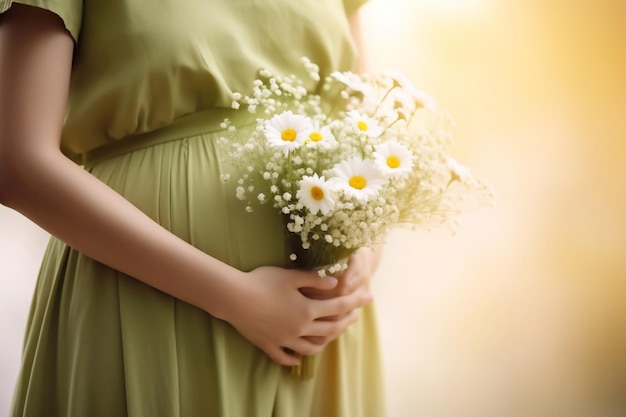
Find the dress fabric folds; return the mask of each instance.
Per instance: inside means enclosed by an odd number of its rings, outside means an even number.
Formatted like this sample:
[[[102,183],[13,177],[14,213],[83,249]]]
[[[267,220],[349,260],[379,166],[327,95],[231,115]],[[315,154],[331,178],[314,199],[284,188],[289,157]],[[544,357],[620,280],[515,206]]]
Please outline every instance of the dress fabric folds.
[[[377,336],[373,306],[366,307],[359,321],[316,358],[316,377],[310,381],[301,381],[291,376],[289,369],[275,364],[261,351],[241,337],[229,324],[76,252],[53,238],[45,256],[28,325],[23,370],[14,401],[13,416],[133,416],[189,417],[193,416],[264,417],[319,416],[380,417],[385,415]],[[178,140],[139,150],[100,162],[91,168],[92,173],[172,232],[204,251],[242,270],[249,270],[262,265],[287,266],[287,253],[281,217],[269,206],[258,207],[253,214],[246,213],[242,202],[235,198],[234,185],[220,181],[221,167],[216,133]]]

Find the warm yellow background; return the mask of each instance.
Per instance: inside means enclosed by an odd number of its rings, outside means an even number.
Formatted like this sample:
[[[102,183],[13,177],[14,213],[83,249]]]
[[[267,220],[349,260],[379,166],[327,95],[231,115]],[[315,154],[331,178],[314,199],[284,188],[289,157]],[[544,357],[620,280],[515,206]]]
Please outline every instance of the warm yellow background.
[[[462,228],[455,238],[442,232],[420,233],[397,232],[392,238],[376,283],[392,417],[626,417],[626,192],[624,168],[626,125],[626,0],[372,0],[363,10],[371,70],[401,69],[449,110],[457,122],[455,155],[481,176],[489,179],[497,190],[497,207],[465,215]],[[0,415],[5,414],[16,372],[24,322],[45,235],[16,214],[0,207]]]

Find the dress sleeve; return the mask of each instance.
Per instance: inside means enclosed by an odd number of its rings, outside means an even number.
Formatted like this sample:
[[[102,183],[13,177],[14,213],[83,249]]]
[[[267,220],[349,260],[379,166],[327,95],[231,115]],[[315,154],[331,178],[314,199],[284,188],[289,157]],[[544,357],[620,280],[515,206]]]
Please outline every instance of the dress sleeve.
[[[8,10],[12,5],[17,3],[41,8],[52,12],[60,17],[63,21],[66,28],[77,43],[82,21],[83,0],[0,0],[0,14],[1,14]]]
[[[368,0],[343,0],[345,9],[348,15],[354,12],[360,7],[365,4]]]

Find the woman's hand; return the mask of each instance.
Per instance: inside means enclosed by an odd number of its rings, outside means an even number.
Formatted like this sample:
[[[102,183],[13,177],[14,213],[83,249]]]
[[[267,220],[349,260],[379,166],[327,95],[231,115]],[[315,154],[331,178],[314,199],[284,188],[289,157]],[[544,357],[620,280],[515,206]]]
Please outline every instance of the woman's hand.
[[[323,289],[310,287],[300,288],[302,294],[309,298],[318,300],[331,299],[344,296],[351,294],[362,294],[371,297],[370,286],[371,280],[378,266],[382,252],[382,247],[374,248],[361,248],[351,255],[348,261],[348,269],[338,276],[338,285],[330,289]],[[313,343],[321,343],[326,341],[313,336],[306,339]],[[344,318],[340,315],[325,318],[328,320],[341,320]]]
[[[348,261],[348,268],[338,276],[338,285],[331,289],[307,288],[302,288],[301,291],[306,297],[314,299],[327,299],[349,294],[357,290],[369,292],[371,279],[375,273],[378,267],[382,253],[382,247],[378,246],[373,248],[361,248],[351,255]]]
[[[294,366],[299,364],[299,358],[291,352],[295,352],[303,355],[313,355],[320,352],[327,344],[339,336],[351,324],[358,320],[359,308],[371,302],[372,297],[368,291],[355,291],[323,300],[307,298],[301,292],[301,288],[309,288],[320,292],[330,291],[337,286],[337,279],[332,277],[321,277],[315,272],[292,270],[273,267],[260,267],[244,275],[244,279],[236,280],[239,284],[229,300],[225,300],[222,318],[232,324],[240,334],[262,350],[274,361],[283,365]]]

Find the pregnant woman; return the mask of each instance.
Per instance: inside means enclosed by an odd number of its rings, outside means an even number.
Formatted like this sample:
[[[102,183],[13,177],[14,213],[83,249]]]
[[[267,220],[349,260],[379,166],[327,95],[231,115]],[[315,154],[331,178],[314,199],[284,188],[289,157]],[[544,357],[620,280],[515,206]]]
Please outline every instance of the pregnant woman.
[[[282,75],[301,72],[300,58],[305,55],[321,67],[322,78],[333,71],[357,69],[358,21],[357,10],[364,0],[0,0],[0,202],[23,214],[52,234],[37,283],[27,326],[21,370],[10,415],[14,417],[182,416],[267,417],[383,417],[385,413],[375,318],[368,285],[378,263],[378,254],[364,248],[351,257],[349,268],[340,279],[290,269],[281,217],[271,207],[261,206],[251,214],[244,212],[231,184],[219,181],[224,172],[217,138],[224,135],[219,126],[226,116],[237,124],[237,114],[229,109],[233,91],[249,91],[260,67]],[[295,377],[289,372],[302,355],[316,355],[314,377],[307,381]]]

